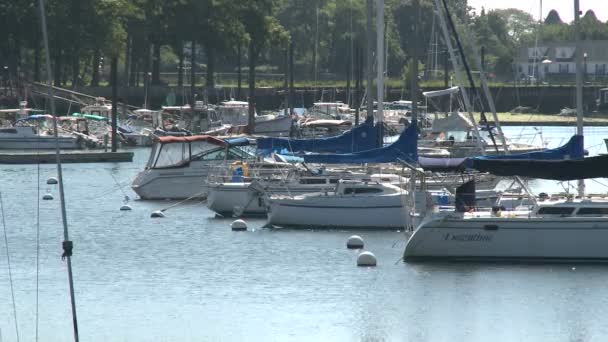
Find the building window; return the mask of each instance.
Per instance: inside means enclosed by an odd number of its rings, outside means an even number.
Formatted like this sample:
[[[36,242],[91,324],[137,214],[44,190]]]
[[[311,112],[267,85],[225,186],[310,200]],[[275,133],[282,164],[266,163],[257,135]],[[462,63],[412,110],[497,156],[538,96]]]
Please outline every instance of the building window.
[[[549,66],[548,65],[544,65],[544,71],[545,75],[547,73],[549,73]]]
[[[521,73],[523,72],[523,68],[522,65],[519,65],[518,68],[518,72]]]
[[[528,65],[528,75],[532,75],[533,73],[533,69],[532,65]]]

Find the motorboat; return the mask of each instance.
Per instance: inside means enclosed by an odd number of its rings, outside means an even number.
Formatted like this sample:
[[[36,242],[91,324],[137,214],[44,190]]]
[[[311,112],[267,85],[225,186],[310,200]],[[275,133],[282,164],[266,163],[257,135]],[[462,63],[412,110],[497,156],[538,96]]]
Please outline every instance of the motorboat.
[[[32,115],[18,120],[13,127],[6,127],[0,128],[0,149],[54,149],[57,145],[53,133],[53,128],[48,126],[48,123],[55,119],[52,115]],[[59,149],[79,149],[84,147],[84,141],[81,137],[64,131],[58,133]]]
[[[248,102],[231,100],[222,102],[216,106],[218,117],[221,122],[220,126],[226,124],[230,124],[233,128],[229,133],[237,134],[244,133],[248,124],[249,110],[249,106]],[[254,134],[273,136],[287,136],[291,132],[293,120],[291,116],[287,115],[266,114],[260,115],[256,112],[255,115],[255,125]]]
[[[211,174],[220,175],[231,177],[231,169],[239,165],[248,165],[246,174],[250,172],[259,175],[269,175],[277,172],[277,169],[286,169],[291,165],[268,159],[259,161],[249,144],[248,140],[244,138],[236,139],[221,139],[211,136],[196,136],[174,137],[158,137],[152,148],[149,159],[144,169],[135,178],[132,184],[132,189],[143,199],[151,200],[158,199],[172,199],[205,198],[207,194],[206,182]]]

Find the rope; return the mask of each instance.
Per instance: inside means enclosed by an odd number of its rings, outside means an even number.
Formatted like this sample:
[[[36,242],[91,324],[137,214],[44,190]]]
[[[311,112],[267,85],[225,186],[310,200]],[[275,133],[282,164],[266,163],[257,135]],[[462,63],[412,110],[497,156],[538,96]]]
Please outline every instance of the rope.
[[[8,272],[11,292],[13,311],[15,327],[17,342],[20,342],[19,334],[16,308],[14,290],[12,274],[10,259],[9,247],[6,227],[4,210],[2,197],[2,193],[0,191],[0,211],[2,215],[2,222],[4,235],[4,239],[6,248],[6,255],[8,268]]]
[[[203,191],[198,193],[197,193],[185,199],[167,207],[159,210],[162,212],[164,212],[183,203],[191,200],[198,197],[206,192],[207,191]],[[202,200],[201,203],[203,202]]]

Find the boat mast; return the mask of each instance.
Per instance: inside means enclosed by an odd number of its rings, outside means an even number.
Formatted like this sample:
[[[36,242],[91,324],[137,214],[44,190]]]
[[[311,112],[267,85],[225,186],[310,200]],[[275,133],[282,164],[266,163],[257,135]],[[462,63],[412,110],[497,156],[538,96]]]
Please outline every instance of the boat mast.
[[[418,19],[420,14],[419,7],[419,0],[413,0],[412,4],[414,15],[415,20],[413,30],[412,44],[412,48],[411,75],[410,73],[411,81],[411,90],[412,112],[412,121],[417,120],[418,118],[418,75],[419,71],[418,56],[418,41],[417,37],[418,31]]]
[[[53,87],[51,83],[53,79],[50,58],[46,18],[44,4],[44,0],[39,0],[39,5],[41,26],[45,51],[46,66],[48,87],[48,92],[51,109],[51,115],[55,116],[53,122],[55,142],[55,149],[57,169],[58,184],[59,188],[61,212],[64,236],[64,240],[62,244],[63,250],[62,258],[67,261],[68,276],[71,304],[73,324],[74,341],[78,342],[79,340],[76,309],[73,278],[71,260],[73,244],[69,239],[66,210],[60,153],[58,134],[58,128]]]
[[[382,133],[383,115],[384,86],[384,0],[377,0],[377,18],[376,23],[377,25],[376,30],[377,38],[376,36],[377,50],[377,102],[378,102],[376,114],[378,124]],[[382,134],[380,134],[380,146],[382,146]]]
[[[576,49],[575,55],[576,69],[576,97],[577,119],[577,135],[583,135],[583,78],[582,61],[583,55],[580,38],[580,9],[579,0],[574,0],[575,35]],[[578,195],[583,198],[585,191],[585,183],[582,179],[578,181]]]
[[[373,52],[372,48],[373,38],[373,27],[372,23],[373,7],[373,0],[367,0],[367,12],[367,45],[366,64],[367,68],[366,73],[367,78],[366,87],[366,91],[367,117],[369,118],[373,117],[373,97],[372,93],[373,81]]]
[[[440,2],[440,0],[434,0],[437,13],[447,47],[451,59],[454,66],[455,76],[463,98],[465,109],[468,113],[469,118],[473,124],[473,128],[476,139],[476,143],[482,155],[485,155],[485,150],[482,145],[482,141],[473,113],[473,109],[468,94],[467,90],[464,86],[464,79],[462,74],[462,70],[454,51],[450,35],[447,26]]]

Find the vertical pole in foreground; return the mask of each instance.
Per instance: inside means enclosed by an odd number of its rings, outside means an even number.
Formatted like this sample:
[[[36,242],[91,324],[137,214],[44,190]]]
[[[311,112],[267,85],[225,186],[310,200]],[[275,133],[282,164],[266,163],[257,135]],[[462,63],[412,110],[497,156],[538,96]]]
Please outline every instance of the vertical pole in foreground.
[[[55,101],[53,92],[53,88],[51,83],[53,79],[50,58],[46,19],[44,4],[44,0],[39,0],[39,6],[42,32],[45,51],[46,64],[48,88],[48,92],[51,108],[51,114],[55,117],[53,121],[56,150],[55,148],[56,155],[57,171],[62,219],[64,235],[64,240],[62,244],[64,252],[62,256],[67,262],[68,276],[71,304],[73,324],[74,341],[78,342],[79,340],[76,309],[71,260],[73,245],[69,239],[65,201],[61,162],[59,144],[55,105]]]
[[[580,40],[580,11],[579,0],[574,0],[575,35],[576,47],[575,57],[576,59],[576,97],[577,119],[577,135],[583,135],[583,82],[582,65],[583,53]],[[582,197],[585,192],[585,185],[584,180],[578,180],[578,195]]]
[[[111,123],[111,136],[112,142],[111,148],[112,152],[117,152],[117,140],[116,136],[117,128],[117,90],[118,82],[117,77],[118,59],[115,55],[111,60],[111,71],[112,93],[112,100]]]

